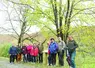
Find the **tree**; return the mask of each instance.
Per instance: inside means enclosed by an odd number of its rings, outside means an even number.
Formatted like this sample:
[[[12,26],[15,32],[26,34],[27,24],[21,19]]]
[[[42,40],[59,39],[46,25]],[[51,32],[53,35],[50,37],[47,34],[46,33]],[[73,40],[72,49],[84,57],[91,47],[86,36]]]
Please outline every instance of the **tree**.
[[[28,25],[26,18],[26,16],[25,16],[28,11],[28,8],[25,8],[28,6],[19,5],[18,7],[17,4],[11,2],[7,2],[6,5],[3,6],[7,9],[3,10],[7,12],[7,17],[8,15],[7,20],[8,24],[12,25],[9,27],[11,28],[1,27],[0,28],[4,30],[4,31],[8,31],[6,32],[11,33],[12,32],[11,36],[12,36],[17,39],[18,42],[17,42],[19,46],[22,46],[24,41],[25,39],[26,41],[26,39],[31,37],[31,36],[27,34],[29,33],[27,33],[31,27],[32,26]],[[28,35],[28,37],[25,37],[25,35]],[[12,3],[11,4],[11,5],[8,4]],[[19,31],[17,29],[18,27]],[[12,6],[11,8],[9,7]],[[12,10],[9,10],[10,9]],[[15,22],[16,22],[16,23],[15,24]],[[10,29],[10,30],[9,31],[9,29]]]
[[[27,13],[26,18],[27,16],[27,20],[30,26],[31,25],[38,25],[36,26],[40,28],[43,35],[46,36],[47,36],[46,39],[52,32],[52,35],[57,37],[60,36],[61,36],[62,39],[66,42],[68,35],[69,35],[74,32],[75,32],[77,31],[72,29],[76,29],[76,27],[80,26],[85,26],[82,24],[87,24],[87,27],[89,23],[90,25],[89,21],[90,22],[93,24],[94,20],[95,22],[94,17],[95,16],[94,13],[95,5],[93,1],[83,0],[85,1],[81,0],[64,0],[66,1],[62,0],[36,0],[35,1],[33,0],[34,1],[29,0],[25,1],[21,0],[20,2],[14,2],[15,4],[24,5],[28,6],[29,7],[29,11]],[[54,28],[52,26],[56,27],[56,29],[52,29]],[[77,25],[72,25],[72,24],[76,24]],[[76,33],[75,37],[77,35]],[[13,2],[12,0],[11,2]],[[34,10],[31,10],[32,9]]]

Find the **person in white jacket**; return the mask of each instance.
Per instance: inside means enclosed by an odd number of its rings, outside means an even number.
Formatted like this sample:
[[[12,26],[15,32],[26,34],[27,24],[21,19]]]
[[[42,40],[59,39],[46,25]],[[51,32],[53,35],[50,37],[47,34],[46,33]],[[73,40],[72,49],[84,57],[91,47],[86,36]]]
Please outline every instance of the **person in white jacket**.
[[[59,42],[58,43],[58,52],[59,64],[60,66],[64,66],[64,59],[63,61],[64,57],[64,51],[66,46],[65,43],[61,38],[62,37],[58,37]]]

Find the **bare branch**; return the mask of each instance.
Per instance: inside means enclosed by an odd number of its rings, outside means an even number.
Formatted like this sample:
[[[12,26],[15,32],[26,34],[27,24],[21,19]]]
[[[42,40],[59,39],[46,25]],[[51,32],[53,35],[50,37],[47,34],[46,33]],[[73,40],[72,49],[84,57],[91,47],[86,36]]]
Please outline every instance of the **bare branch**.
[[[43,45],[46,41],[47,39],[46,39],[40,44]]]
[[[25,34],[28,30],[29,32],[29,28],[30,29],[32,25],[31,26],[30,25],[26,31],[25,29]]]
[[[81,12],[85,10],[89,10],[90,9],[95,8],[95,7],[90,7],[90,8],[78,9],[73,8],[75,9],[73,10],[80,10],[72,16],[71,19],[77,15]]]
[[[79,3],[84,0],[79,0],[78,2],[74,4],[74,7]]]
[[[2,27],[0,27],[1,30],[2,28],[4,32],[5,31],[10,32],[9,29],[6,29]],[[10,36],[18,40],[18,38],[11,34],[9,34]]]
[[[67,10],[65,18],[65,25],[67,23],[67,19],[69,14],[70,5],[70,1],[68,0],[67,6]]]
[[[34,10],[35,10],[33,7],[27,4],[19,3],[9,0],[6,1],[10,2],[14,4],[26,6]]]
[[[30,40],[32,40],[30,39],[37,41],[35,42],[40,42],[37,40],[33,38],[37,37],[37,35],[33,37],[34,36],[32,36],[27,33],[25,34],[29,37],[24,38],[23,41],[27,39]]]
[[[57,35],[51,28],[46,25],[42,23],[43,24],[45,28],[49,29],[56,37]],[[42,22],[36,21],[40,23]],[[42,27],[42,29],[43,29],[43,28]]]
[[[48,29],[56,36],[57,36],[55,32],[50,28],[44,24],[44,27]]]
[[[14,27],[11,20],[9,12],[7,11],[10,23],[12,27],[12,28],[19,38],[19,35],[14,28]]]

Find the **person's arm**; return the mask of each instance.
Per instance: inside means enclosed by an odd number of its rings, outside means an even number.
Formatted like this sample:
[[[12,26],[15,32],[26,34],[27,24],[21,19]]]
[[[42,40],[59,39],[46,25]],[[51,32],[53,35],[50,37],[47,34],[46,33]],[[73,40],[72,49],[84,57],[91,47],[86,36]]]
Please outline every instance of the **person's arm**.
[[[15,53],[16,51],[15,55],[19,54],[19,48],[16,47],[16,50]]]
[[[48,50],[50,50],[50,44],[48,47]]]
[[[56,51],[58,51],[59,47],[58,48],[58,43],[56,43]]]
[[[9,54],[11,54],[11,47],[9,50]]]
[[[66,47],[66,45],[64,41],[62,41],[62,45],[63,45],[62,49],[64,50]]]
[[[78,47],[78,43],[77,45],[76,41],[74,41],[74,47],[70,49],[76,49]]]
[[[79,45],[75,42],[77,41],[74,41],[74,45],[76,49],[78,46]]]

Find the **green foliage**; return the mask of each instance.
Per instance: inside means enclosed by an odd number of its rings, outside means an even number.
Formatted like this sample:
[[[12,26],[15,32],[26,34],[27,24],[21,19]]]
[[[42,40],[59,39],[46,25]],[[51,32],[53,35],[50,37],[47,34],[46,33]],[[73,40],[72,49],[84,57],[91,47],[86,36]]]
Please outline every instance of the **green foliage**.
[[[90,52],[95,50],[93,47],[95,46],[94,43],[95,45],[94,40],[95,40],[94,36],[95,36],[94,27],[91,25],[93,25],[95,20],[94,17],[95,13],[94,15],[94,9],[95,9],[94,7],[95,5],[93,1],[81,0],[75,0],[74,3],[73,12],[71,18],[71,22],[70,26],[71,26],[69,30],[69,34],[74,36],[74,37],[77,41],[81,49],[82,49],[83,46],[85,48],[87,45],[86,51],[89,52]],[[28,9],[28,12],[26,14],[27,20],[30,26],[31,24],[32,26],[35,25],[42,30],[40,30],[40,31],[43,36],[48,39],[51,37],[55,37],[54,33],[56,34],[55,30],[56,32],[54,21],[54,15],[52,6],[51,1],[47,0],[27,0],[27,2],[22,0],[21,2],[25,4],[27,4],[34,8],[35,9]],[[65,17],[67,10],[67,0],[62,4],[63,16],[63,23],[62,30],[64,34],[67,30],[66,26],[64,26],[65,21]],[[60,2],[58,1],[56,2],[58,11],[59,11],[59,8]],[[70,1],[70,6],[71,8],[71,3],[74,1]],[[92,48],[92,50],[90,51],[89,50],[89,48]],[[86,27],[82,27],[84,26],[86,25]],[[59,13],[58,14],[59,16]],[[91,26],[93,27],[90,27]]]
[[[73,28],[71,29],[70,34],[74,36],[74,38],[77,42],[79,46],[79,50],[83,51],[84,53],[84,51],[88,53],[89,54],[90,52],[93,56],[94,55],[95,47],[95,40],[94,42],[95,38],[94,35],[95,37],[95,29],[94,31],[95,26],[78,26],[80,27]]]
[[[4,44],[0,44],[0,56],[4,57],[8,57],[9,55],[9,53],[8,52],[11,45],[12,44],[6,43]]]

